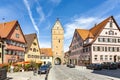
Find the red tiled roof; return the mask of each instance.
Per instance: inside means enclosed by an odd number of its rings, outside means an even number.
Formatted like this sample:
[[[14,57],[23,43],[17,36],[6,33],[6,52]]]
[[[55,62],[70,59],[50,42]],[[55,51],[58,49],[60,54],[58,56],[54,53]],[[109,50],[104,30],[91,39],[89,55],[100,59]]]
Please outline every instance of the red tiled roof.
[[[17,22],[16,20],[14,21],[2,23],[0,23],[0,34],[1,38],[6,38],[9,34],[10,32],[13,28]]]
[[[88,30],[80,29],[76,29],[76,30],[83,40],[86,40],[89,36],[89,38],[93,38],[94,37],[90,31]]]
[[[103,29],[107,23],[108,23],[111,18],[112,18],[116,25],[117,25],[118,29],[119,29],[119,28],[116,22],[113,17],[114,16],[111,16],[109,17],[97,25],[96,25],[92,28],[90,30],[80,29],[76,29],[76,31],[83,40],[86,40],[88,38],[93,38],[93,42],[94,41]]]
[[[45,56],[52,56],[52,49],[50,48],[40,48],[41,53],[41,57],[42,55]]]
[[[18,21],[16,20],[8,22],[0,23],[0,38],[8,38],[8,37],[13,30],[14,28],[18,23]],[[20,41],[18,42],[26,43],[26,41],[23,33],[20,27],[21,33],[23,35],[24,41]],[[13,40],[13,39],[12,38],[12,40]]]

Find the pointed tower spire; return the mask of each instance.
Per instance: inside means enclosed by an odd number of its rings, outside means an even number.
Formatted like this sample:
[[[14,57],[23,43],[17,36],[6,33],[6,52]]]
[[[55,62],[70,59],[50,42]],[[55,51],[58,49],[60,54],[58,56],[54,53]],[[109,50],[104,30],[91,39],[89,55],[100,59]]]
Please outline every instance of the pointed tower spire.
[[[59,18],[57,18],[56,21],[59,21]]]

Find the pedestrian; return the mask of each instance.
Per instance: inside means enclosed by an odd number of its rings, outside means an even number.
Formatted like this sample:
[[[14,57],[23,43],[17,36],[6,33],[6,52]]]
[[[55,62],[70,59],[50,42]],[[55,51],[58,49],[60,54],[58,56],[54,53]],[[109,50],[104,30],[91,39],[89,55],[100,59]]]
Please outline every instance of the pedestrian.
[[[38,69],[34,68],[33,73],[34,76],[36,76],[37,72],[37,70]]]
[[[12,64],[10,67],[10,72],[13,73],[14,71],[14,66]]]

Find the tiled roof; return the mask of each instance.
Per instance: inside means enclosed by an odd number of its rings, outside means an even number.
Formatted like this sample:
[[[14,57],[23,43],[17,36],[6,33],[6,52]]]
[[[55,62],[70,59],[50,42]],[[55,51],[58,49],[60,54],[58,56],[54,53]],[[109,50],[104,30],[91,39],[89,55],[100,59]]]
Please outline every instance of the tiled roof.
[[[108,22],[109,22],[109,21],[111,17],[114,21],[116,23],[113,17],[114,16],[110,16],[110,17],[106,19],[97,25],[96,25],[92,28],[90,30],[80,29],[76,29],[76,30],[82,39],[85,40],[88,38],[93,38],[93,42],[94,41],[103,29]],[[119,28],[117,24],[116,24],[118,28]]]
[[[92,29],[91,27],[90,31],[95,37],[100,31],[101,33],[101,31],[105,26],[107,23],[108,21],[109,23],[109,19],[114,17],[112,17],[112,16],[108,18],[103,21],[97,25],[95,25]]]
[[[41,56],[52,56],[52,49],[50,48],[40,48],[41,54]]]
[[[32,33],[34,34],[27,34],[26,33],[25,38],[27,42],[26,48],[27,47],[26,51],[27,53],[32,44],[34,39],[37,37],[36,33]]]
[[[12,30],[16,23],[17,23],[16,19],[15,21],[7,22],[4,23],[0,23],[0,34],[1,38],[6,38]]]
[[[93,38],[94,37],[90,31],[89,30],[81,29],[76,29],[76,30],[83,40],[86,40],[89,36],[89,38]]]

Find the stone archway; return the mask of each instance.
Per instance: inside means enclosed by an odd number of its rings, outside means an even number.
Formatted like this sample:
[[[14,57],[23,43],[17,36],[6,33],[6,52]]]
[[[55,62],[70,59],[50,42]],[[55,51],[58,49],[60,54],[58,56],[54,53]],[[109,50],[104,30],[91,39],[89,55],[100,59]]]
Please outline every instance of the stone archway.
[[[61,60],[58,56],[56,59],[55,57],[54,64],[57,65],[61,65]]]

